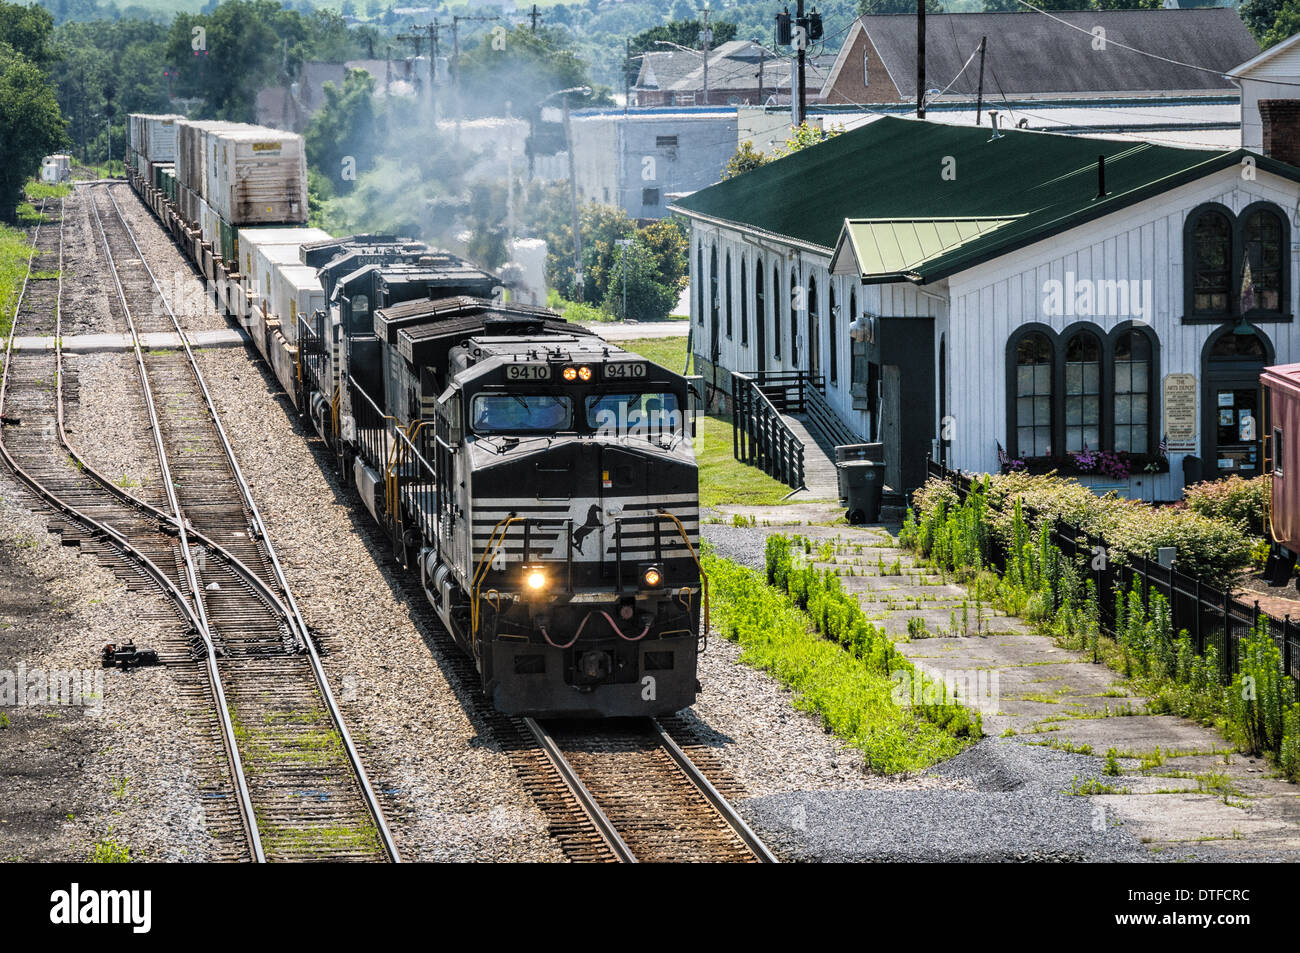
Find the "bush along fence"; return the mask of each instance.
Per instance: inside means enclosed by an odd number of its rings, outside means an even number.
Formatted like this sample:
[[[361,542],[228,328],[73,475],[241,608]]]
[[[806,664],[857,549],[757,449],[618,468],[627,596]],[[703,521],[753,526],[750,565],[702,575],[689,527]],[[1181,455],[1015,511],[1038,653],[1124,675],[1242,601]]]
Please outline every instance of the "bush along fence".
[[[1139,554],[1111,546],[1105,538],[1056,515],[1047,515],[1024,501],[1025,492],[1006,492],[988,476],[973,477],[930,463],[931,480],[916,494],[900,539],[940,569],[973,584],[1010,614],[1019,615],[1060,637],[1069,647],[1082,649],[1122,670],[1151,701],[1152,710],[1170,712],[1215,725],[1247,754],[1272,756],[1289,778],[1300,781],[1300,714],[1295,681],[1300,630],[1289,616],[1279,622],[1233,596],[1227,584],[1215,585]],[[1047,502],[1060,513],[1057,498]]]
[[[801,556],[812,543],[778,536],[768,539],[767,576],[707,552],[703,560],[710,579],[715,618],[722,634],[742,647],[741,661],[766,671],[796,692],[795,706],[818,715],[828,729],[862,752],[870,770],[880,773],[912,772],[953,756],[982,735],[980,714],[958,703],[946,683],[922,676],[882,632],[868,622],[852,596],[841,591],[837,575],[809,567]],[[912,690],[899,693],[900,683]]]

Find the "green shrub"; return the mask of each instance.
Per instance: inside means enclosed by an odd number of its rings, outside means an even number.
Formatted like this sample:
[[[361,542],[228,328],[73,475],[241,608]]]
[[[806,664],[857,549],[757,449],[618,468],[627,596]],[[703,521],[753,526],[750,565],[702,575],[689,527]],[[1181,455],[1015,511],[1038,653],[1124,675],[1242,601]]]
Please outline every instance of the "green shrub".
[[[1179,569],[1221,588],[1230,585],[1251,565],[1253,541],[1240,525],[1204,516],[1186,507],[1157,507],[1111,494],[1100,497],[1076,481],[1052,475],[1010,474],[986,476],[974,488],[971,496],[980,495],[980,511],[986,515],[986,532],[1010,555],[1020,552],[1028,541],[1048,528],[1055,517],[1105,539],[1111,548],[1110,559],[1121,562],[1141,555],[1154,560],[1160,547],[1176,546]],[[944,480],[932,478],[915,496],[918,547],[929,555],[933,545],[926,533],[939,533],[957,504],[956,490]],[[1038,523],[1028,527],[1028,535],[1015,527],[1025,521],[1017,502],[1035,509]],[[1013,585],[1022,585],[1023,559],[1018,558],[1016,568],[1007,567]],[[935,565],[953,561],[941,548]],[[937,540],[941,547],[949,542],[946,536]]]
[[[1184,495],[1189,508],[1202,516],[1240,526],[1246,532],[1254,536],[1266,536],[1265,516],[1271,492],[1271,475],[1264,475],[1250,479],[1233,475],[1225,479],[1203,482],[1187,487]]]

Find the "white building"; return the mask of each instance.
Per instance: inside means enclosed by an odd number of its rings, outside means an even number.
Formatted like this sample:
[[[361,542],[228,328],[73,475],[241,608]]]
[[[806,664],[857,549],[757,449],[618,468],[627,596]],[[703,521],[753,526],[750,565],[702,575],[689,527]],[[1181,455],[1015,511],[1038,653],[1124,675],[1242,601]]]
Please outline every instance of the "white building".
[[[1291,242],[1300,195],[1300,153],[1270,158],[1252,152],[1199,150],[1011,130],[993,138],[987,129],[887,118],[681,200],[675,208],[690,219],[695,350],[705,378],[727,393],[732,370],[802,372],[821,382],[829,404],[853,430],[884,443],[889,485],[909,489],[920,483],[929,451],[964,471],[996,471],[1005,460],[1034,469],[1056,469],[1137,498],[1168,500],[1180,498],[1186,461],[1189,479],[1260,472],[1258,373],[1267,364],[1300,361],[1300,334],[1296,331],[1298,247]],[[1112,452],[1118,465],[1104,472],[1091,455]]]

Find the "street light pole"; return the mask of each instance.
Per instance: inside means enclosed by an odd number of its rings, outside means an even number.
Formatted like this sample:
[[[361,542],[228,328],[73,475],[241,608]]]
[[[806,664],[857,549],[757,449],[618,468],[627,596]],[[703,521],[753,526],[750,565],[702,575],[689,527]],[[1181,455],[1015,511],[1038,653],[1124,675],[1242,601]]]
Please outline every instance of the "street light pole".
[[[632,239],[616,239],[616,244],[621,247],[622,294],[623,302],[622,313],[624,322],[628,320],[627,301],[627,283],[626,254],[628,246],[632,245]]]

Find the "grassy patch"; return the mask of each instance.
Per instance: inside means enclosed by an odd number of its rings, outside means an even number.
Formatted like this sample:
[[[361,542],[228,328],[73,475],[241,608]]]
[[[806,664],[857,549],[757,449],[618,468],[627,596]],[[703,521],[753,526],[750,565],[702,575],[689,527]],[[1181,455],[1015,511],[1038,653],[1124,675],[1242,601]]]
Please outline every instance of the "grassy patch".
[[[72,194],[73,188],[70,184],[50,184],[38,182],[29,182],[25,190],[28,197],[33,202],[45,199],[59,199]]]
[[[12,322],[14,312],[27,268],[31,247],[22,231],[12,227],[0,225],[0,335],[7,338]]]
[[[110,836],[94,844],[88,859],[92,863],[131,863],[130,848],[120,843],[114,838]]]
[[[687,338],[684,334],[676,337],[641,338],[616,342],[617,346],[640,355],[645,358],[680,375],[687,366]]]
[[[775,505],[791,492],[791,488],[769,476],[757,468],[740,463],[734,458],[732,428],[729,418],[706,416],[697,419],[697,464],[699,468],[700,502],[702,506],[731,505]]]
[[[895,699],[899,671],[914,679],[921,677],[881,631],[865,621],[860,612],[853,618],[847,602],[836,600],[832,575],[819,574],[810,604],[806,586],[792,595],[767,584],[763,574],[708,553],[704,565],[710,577],[714,614],[720,632],[742,647],[741,661],[770,673],[796,693],[795,706],[819,716],[826,728],[863,753],[870,770],[882,773],[914,771],[953,756],[982,734],[978,718],[959,705],[938,703],[900,706]]]

